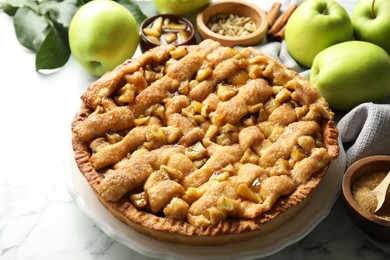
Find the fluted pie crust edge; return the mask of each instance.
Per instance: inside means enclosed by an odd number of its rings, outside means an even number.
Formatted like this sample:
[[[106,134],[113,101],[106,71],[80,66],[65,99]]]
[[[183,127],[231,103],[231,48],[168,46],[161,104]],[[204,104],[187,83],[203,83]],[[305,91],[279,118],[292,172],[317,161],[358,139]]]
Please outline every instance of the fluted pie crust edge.
[[[321,104],[321,111],[315,110],[323,118],[317,119],[323,144],[322,148],[326,149],[327,159],[324,165],[319,170],[314,172],[306,179],[297,183],[294,191],[277,199],[270,209],[252,218],[238,218],[229,216],[217,223],[207,225],[201,224],[195,225],[186,219],[178,219],[164,216],[161,212],[155,213],[138,208],[131,202],[128,195],[121,197],[115,201],[108,198],[106,193],[100,188],[105,177],[101,170],[111,166],[104,166],[96,170],[91,159],[94,153],[90,146],[91,140],[103,135],[99,130],[84,135],[79,129],[97,108],[104,99],[110,97],[116,90],[115,85],[123,85],[123,77],[129,73],[133,73],[136,66],[142,67],[142,59],[149,54],[155,60],[164,60],[162,52],[165,56],[178,48],[172,47],[165,47],[153,49],[137,59],[126,62],[93,83],[82,96],[82,104],[72,123],[72,144],[75,155],[75,160],[80,171],[86,179],[103,205],[117,218],[139,232],[159,240],[183,244],[200,245],[222,245],[246,240],[260,236],[264,236],[295,216],[299,217],[299,211],[309,202],[311,194],[319,184],[326,173],[330,162],[338,156],[339,150],[337,137],[338,132],[333,119],[333,115],[326,103],[311,84],[297,73],[270,57],[252,48],[248,48],[244,51],[238,51],[221,46],[215,42],[207,40],[199,45],[208,47],[189,46],[183,47],[188,55],[200,48],[214,48],[203,56],[209,55],[220,50],[224,54],[230,50],[235,56],[239,52],[245,56],[247,51],[250,58],[260,57],[276,66],[286,73],[281,76],[288,77],[287,81],[295,80],[304,90],[308,89],[318,95],[315,104]],[[149,103],[143,104],[141,98],[137,100],[137,96],[143,95],[138,93],[133,101],[122,106],[129,106],[140,101],[145,107],[149,107]],[[272,75],[272,82],[277,82],[276,75]],[[219,65],[224,60],[218,61],[212,60]],[[97,134],[91,138],[84,136]],[[198,99],[201,103],[206,97]],[[138,111],[133,106],[132,111]],[[308,113],[311,111],[308,104]],[[305,102],[311,102],[301,98]]]

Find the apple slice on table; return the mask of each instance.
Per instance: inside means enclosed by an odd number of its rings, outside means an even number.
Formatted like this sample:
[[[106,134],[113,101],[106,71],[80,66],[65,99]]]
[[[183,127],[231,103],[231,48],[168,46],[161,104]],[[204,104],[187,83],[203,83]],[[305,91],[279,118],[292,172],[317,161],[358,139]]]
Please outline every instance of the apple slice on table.
[[[360,0],[356,5],[351,16],[355,39],[358,40],[367,41],[378,45],[386,50],[390,55],[390,0]]]
[[[315,57],[319,52],[332,45],[342,42],[352,40],[353,36],[353,29],[350,17],[346,10],[334,0],[307,0],[300,5],[291,16],[286,25],[285,37],[287,48],[292,57],[300,64],[308,68],[310,68]]]

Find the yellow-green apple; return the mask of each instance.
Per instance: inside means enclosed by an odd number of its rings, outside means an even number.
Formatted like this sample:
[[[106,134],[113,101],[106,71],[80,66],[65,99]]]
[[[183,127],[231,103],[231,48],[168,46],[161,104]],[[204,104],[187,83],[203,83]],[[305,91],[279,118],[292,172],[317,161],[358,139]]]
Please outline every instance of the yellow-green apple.
[[[188,14],[195,11],[208,4],[210,0],[154,0],[154,3],[159,13],[164,13],[183,14]]]
[[[300,64],[306,67],[310,68],[314,58],[319,52],[332,45],[353,39],[353,29],[350,17],[347,11],[339,4],[334,0],[307,0],[298,7],[291,16],[287,23],[285,33],[285,37],[287,48],[291,56]]]
[[[342,111],[347,111],[360,104],[366,102],[380,102],[390,95],[390,56],[384,49],[372,43],[361,41],[348,41],[331,46],[322,51],[315,57],[310,74],[310,82],[316,86],[332,108]]]
[[[106,72],[111,70],[126,60],[132,57],[139,43],[138,26],[135,19],[131,13],[123,6],[114,1],[108,0],[94,0],[82,6],[75,14],[71,21],[68,32],[70,49],[73,57],[77,61],[91,74],[95,76],[101,76]]]
[[[365,41],[371,42],[383,48],[390,54],[390,0],[360,0],[354,8],[351,18],[354,31],[354,35],[355,39]]]

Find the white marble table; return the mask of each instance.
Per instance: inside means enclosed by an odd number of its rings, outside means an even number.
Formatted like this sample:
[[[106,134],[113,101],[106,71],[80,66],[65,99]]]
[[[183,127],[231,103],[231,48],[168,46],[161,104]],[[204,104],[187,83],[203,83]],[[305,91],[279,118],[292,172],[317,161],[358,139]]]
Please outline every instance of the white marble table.
[[[0,145],[2,153],[0,160],[0,259],[152,259],[136,252],[113,240],[104,233],[88,218],[84,215],[68,192],[65,183],[65,174],[64,161],[67,160],[70,149],[70,122],[80,104],[79,96],[94,79],[81,69],[79,65],[72,59],[62,69],[51,75],[43,75],[35,72],[34,55],[19,44],[16,39],[11,19],[3,13],[0,13],[0,127]],[[345,211],[341,199],[338,199],[329,215],[307,236],[300,241],[267,258],[272,259],[387,259],[390,257],[374,245],[352,224]]]

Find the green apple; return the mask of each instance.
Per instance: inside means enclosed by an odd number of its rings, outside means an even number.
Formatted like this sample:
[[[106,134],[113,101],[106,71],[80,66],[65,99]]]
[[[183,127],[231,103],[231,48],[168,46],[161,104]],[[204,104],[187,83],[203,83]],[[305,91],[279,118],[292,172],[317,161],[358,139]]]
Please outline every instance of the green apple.
[[[307,0],[298,7],[291,16],[287,23],[285,33],[285,39],[288,51],[293,58],[300,64],[310,69],[314,58],[319,52],[332,45],[342,42],[352,40],[353,36],[353,27],[348,13],[343,7],[334,0]]]
[[[188,14],[193,12],[208,4],[210,0],[154,0],[154,3],[159,13],[163,13],[182,14]]]
[[[70,24],[68,33],[71,52],[75,60],[91,74],[95,76],[101,76],[106,72],[111,70],[126,60],[132,57],[139,43],[138,26],[135,19],[131,13],[123,6],[114,1],[106,0],[94,0],[82,6],[73,17]]]
[[[342,111],[347,111],[364,102],[380,102],[390,95],[390,56],[384,49],[372,43],[360,41],[346,41],[332,46],[322,51],[315,57],[310,74],[310,82],[317,87],[332,108]]]
[[[353,11],[351,18],[354,31],[354,36],[356,40],[359,40],[371,42],[383,48],[390,54],[390,0],[360,0],[356,5]]]

